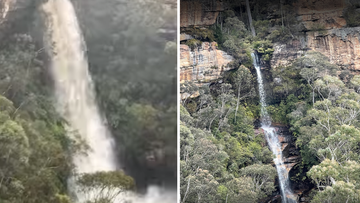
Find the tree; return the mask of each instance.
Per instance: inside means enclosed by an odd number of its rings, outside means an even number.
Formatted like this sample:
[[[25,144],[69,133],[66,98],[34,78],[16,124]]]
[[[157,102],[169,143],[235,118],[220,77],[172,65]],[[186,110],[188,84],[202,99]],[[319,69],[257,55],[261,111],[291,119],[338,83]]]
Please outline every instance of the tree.
[[[253,86],[252,88],[253,80],[250,70],[248,69],[244,66],[240,66],[238,70],[233,74],[234,86],[237,90],[236,95],[237,93],[237,102],[235,112],[235,121],[236,123],[236,118],[239,106],[239,101],[252,96],[255,94],[255,90]],[[243,95],[241,94],[244,93]]]
[[[193,96],[199,89],[192,81],[185,81],[185,83],[181,84],[180,88],[180,92],[185,95],[183,96],[186,98],[182,99],[184,107],[188,98]]]
[[[313,68],[303,68],[302,70],[301,68],[300,74],[307,82],[310,87],[311,87],[312,91],[312,102],[314,105],[315,101],[315,91],[314,82],[318,77],[318,76],[315,69]]]
[[[276,173],[276,169],[270,165],[266,165],[254,164],[249,166],[248,166],[240,170],[240,174],[251,178],[251,188],[257,195],[257,199],[259,199],[265,197],[270,194],[275,190],[274,183],[274,179],[277,174]]]
[[[217,108],[219,121],[217,131],[218,131],[223,127],[227,127],[227,119],[229,115],[233,110],[233,92],[231,84],[224,83],[220,85],[219,97],[218,95],[220,105],[218,110]],[[211,127],[211,122],[209,128],[210,129]]]
[[[318,191],[314,197],[312,202],[320,203],[325,202],[329,203],[336,202],[343,202],[354,203],[360,201],[360,164],[354,161],[347,161],[342,164],[340,164],[334,160],[325,159],[321,164],[312,167],[310,171],[307,173],[314,181],[317,185]]]
[[[351,83],[355,91],[360,94],[360,75],[356,75],[352,78]]]
[[[238,178],[235,178],[231,180],[225,184],[227,186],[228,190],[226,197],[225,203],[227,202],[231,202],[236,203],[234,202],[241,203],[255,202],[258,198],[258,194],[253,190],[251,177],[243,176],[242,176]]]
[[[228,34],[235,32],[237,36],[243,36],[245,31],[246,31],[245,24],[236,17],[229,17],[225,19],[225,24],[224,26],[227,30]]]
[[[25,168],[28,163],[30,153],[29,142],[24,130],[20,124],[15,121],[11,119],[11,117],[15,110],[13,106],[11,101],[0,95],[0,102],[1,106],[0,111],[0,172],[0,190],[6,190],[5,188],[14,184],[18,186],[23,184],[16,179],[20,170]]]
[[[228,158],[227,154],[219,147],[214,144],[210,139],[212,136],[209,132],[203,131],[199,129],[191,127],[189,128],[183,125],[180,125],[181,141],[180,139],[181,159],[181,189],[180,187],[181,195],[181,202],[198,201],[209,202],[209,199],[215,197],[216,189],[218,182],[214,179],[213,174],[221,173],[224,169],[222,162]]]
[[[307,52],[306,55],[298,59],[294,62],[294,66],[295,66],[301,69],[300,71],[300,75],[305,79],[312,90],[312,97],[313,105],[315,102],[315,92],[316,88],[314,83],[317,79],[322,78],[326,75],[333,76],[335,76],[338,69],[339,68],[335,65],[330,63],[329,59],[325,56],[318,52]]]
[[[76,181],[79,187],[79,191],[86,196],[85,200],[88,200],[88,203],[112,203],[116,199],[120,198],[120,194],[126,192],[135,188],[134,180],[129,176],[125,175],[122,171],[114,171],[106,172],[103,171],[90,174],[80,174]]]
[[[339,97],[344,91],[345,86],[343,82],[337,77],[326,75],[320,79],[316,80],[314,84],[315,89],[317,90],[320,96],[323,100],[326,99],[333,101]]]

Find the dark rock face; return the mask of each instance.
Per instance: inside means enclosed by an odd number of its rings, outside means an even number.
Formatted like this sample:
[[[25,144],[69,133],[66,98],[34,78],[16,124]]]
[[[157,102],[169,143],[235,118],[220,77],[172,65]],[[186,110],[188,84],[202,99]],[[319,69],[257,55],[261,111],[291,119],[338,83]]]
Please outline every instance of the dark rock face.
[[[290,171],[291,171],[294,166],[301,161],[301,156],[300,158],[298,150],[296,147],[294,141],[295,141],[293,137],[289,131],[287,127],[279,126],[278,127],[277,125],[276,130],[277,128],[278,138],[281,144],[283,156],[283,161],[287,170]]]
[[[287,126],[276,125],[277,130],[278,134],[278,138],[281,143],[282,147],[283,158],[284,164],[289,173],[289,177],[294,177],[300,172],[298,166],[301,162],[301,158],[299,150],[295,144],[295,139],[289,131]],[[298,197],[298,202],[308,202],[308,193],[314,186],[309,179],[302,181],[294,181],[290,179],[291,186],[293,191]],[[276,196],[272,196],[274,200],[269,202],[276,202]]]

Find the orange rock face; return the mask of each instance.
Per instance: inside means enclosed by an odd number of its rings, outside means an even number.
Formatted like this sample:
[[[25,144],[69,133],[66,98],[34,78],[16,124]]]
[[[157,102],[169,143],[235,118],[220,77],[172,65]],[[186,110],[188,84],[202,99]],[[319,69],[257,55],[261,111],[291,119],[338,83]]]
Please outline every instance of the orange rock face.
[[[180,82],[188,81],[192,81],[196,83],[205,83],[213,81],[219,78],[223,72],[232,69],[228,65],[234,58],[225,52],[217,49],[217,43],[215,42],[210,43],[205,41],[202,45],[194,50],[191,50],[188,46],[184,44],[180,45]]]
[[[319,36],[318,33],[314,32],[308,33],[308,47],[316,51],[320,52],[330,58],[330,61],[335,64],[345,67],[350,70],[356,71],[360,71],[360,28],[344,28],[342,29],[335,29],[328,31],[328,34]]]
[[[346,28],[346,21],[343,17],[343,12],[347,5],[346,0],[299,0],[293,5],[296,7],[298,18],[304,25],[308,31],[299,39],[295,39],[286,44],[275,44],[273,56],[271,61],[271,65],[274,69],[279,66],[286,66],[291,64],[293,60],[299,57],[307,51],[315,51],[320,52],[329,58],[331,62],[340,66],[345,69],[356,71],[360,71],[360,28]],[[321,28],[322,31],[313,31]]]
[[[201,26],[208,26],[214,24],[219,13],[219,11],[224,11],[223,2],[219,0],[205,1],[199,1],[193,0],[189,1],[185,0],[182,0],[180,4],[180,27]]]
[[[346,21],[343,17],[343,11],[347,5],[345,0],[298,0],[294,5],[297,9],[297,13],[299,16],[299,20],[303,21],[303,23],[308,30],[313,30],[317,28],[331,29],[344,27],[346,25]]]
[[[298,40],[294,40],[287,44],[275,44],[274,49],[273,57],[271,61],[271,65],[274,69],[279,66],[283,66],[290,65],[292,61],[299,57],[304,53],[303,49],[305,48],[309,50],[320,52],[329,58],[331,62],[340,66],[341,67],[354,71],[360,71],[360,27],[355,28],[347,28],[333,29],[327,30],[320,32],[307,32],[305,38]]]

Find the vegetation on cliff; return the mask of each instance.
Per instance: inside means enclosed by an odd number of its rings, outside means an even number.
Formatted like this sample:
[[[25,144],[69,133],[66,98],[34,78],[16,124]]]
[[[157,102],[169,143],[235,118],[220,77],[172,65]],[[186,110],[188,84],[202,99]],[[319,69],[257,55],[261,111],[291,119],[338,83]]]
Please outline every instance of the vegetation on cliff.
[[[256,189],[257,184],[253,184],[254,177],[262,177],[271,183],[275,180],[274,168],[266,165],[271,163],[272,155],[267,146],[262,133],[254,129],[260,116],[258,98],[253,91],[257,86],[253,79],[253,71],[251,63],[250,52],[256,50],[265,65],[271,60],[273,43],[287,43],[290,39],[294,39],[302,28],[296,20],[295,12],[291,6],[292,1],[260,1],[250,1],[255,36],[252,36],[245,1],[227,1],[229,10],[222,12],[214,25],[206,28],[195,28],[204,32],[212,31],[219,48],[234,56],[237,68],[223,75],[221,79],[203,87],[197,86],[188,81],[182,84],[182,93],[198,92],[199,96],[183,100],[181,111],[181,155],[181,202],[263,202],[275,189],[273,185],[264,183],[267,187]],[[281,123],[289,128],[301,159],[290,171],[292,186],[298,192],[310,202],[359,202],[360,182],[359,178],[360,112],[360,77],[331,63],[329,59],[320,53],[307,51],[289,65],[263,70],[266,89],[268,97],[268,110],[274,123]],[[344,14],[348,26],[357,26],[357,7],[353,5]],[[212,37],[203,38],[195,37],[199,41],[210,41]],[[323,30],[322,26],[316,26],[319,31]],[[192,29],[182,28],[185,33]],[[260,174],[256,169],[269,175]],[[311,195],[304,194],[310,190]],[[267,166],[268,172],[262,169]]]
[[[159,31],[160,26],[175,21],[175,16],[159,8],[158,4],[145,2],[137,7],[133,4],[119,5],[112,1],[98,3],[94,1],[74,1],[74,4],[89,3],[93,10],[83,13],[77,9],[85,35],[92,78],[97,91],[97,99],[101,106],[112,132],[116,136],[119,152],[119,160],[127,164],[124,172],[101,172],[94,174],[86,174],[80,177],[78,183],[85,192],[98,188],[116,189],[120,193],[125,189],[142,189],[155,178],[159,182],[171,182],[170,186],[175,186],[176,172],[176,45],[173,40],[177,36],[163,36]],[[42,42],[44,28],[40,26],[39,12],[35,9],[41,1],[33,1],[23,10],[13,10],[1,31],[0,70],[0,203],[70,203],[74,194],[68,190],[68,179],[73,173],[71,154],[84,146],[75,145],[66,127],[67,123],[58,113],[55,108],[56,104],[48,56]],[[110,196],[99,196],[91,202],[113,202]],[[140,6],[153,8],[152,13],[140,12]],[[27,26],[18,26],[23,25],[36,25],[35,30]],[[124,15],[130,19],[124,21]],[[155,8],[159,11],[154,16]],[[134,174],[134,179],[129,176]]]
[[[176,177],[176,139],[177,135],[176,102],[177,95],[176,88],[176,33],[164,35],[158,32],[162,30],[176,31],[176,13],[169,9],[165,9],[161,6],[163,1],[145,1],[141,3],[124,1],[120,4],[116,1],[101,2],[95,1],[88,3],[84,1],[78,1],[79,15],[87,45],[90,68],[95,85],[97,98],[117,144],[118,157],[126,172],[135,178],[137,186],[143,189],[148,182],[161,181],[172,182],[171,186],[175,187]]]
[[[317,52],[309,52],[287,67],[281,67],[273,71],[272,76],[278,78],[280,82],[270,83],[277,100],[272,102],[268,109],[274,122],[280,122],[289,125],[301,154],[302,160],[294,169],[298,173],[290,179],[295,183],[305,182],[305,184],[314,183],[317,189],[313,191],[313,197],[312,202],[326,202],[330,199],[340,202],[359,202],[359,182],[358,177],[360,162],[359,158],[360,128],[359,122],[360,116],[360,96],[359,91],[360,77],[349,75],[346,80],[340,80],[339,67],[330,63],[328,58]],[[193,202],[197,199],[206,202],[213,202],[220,199],[225,202],[255,202],[271,193],[275,189],[272,185],[256,190],[255,185],[245,179],[257,173],[255,169],[261,170],[262,166],[268,170],[274,167],[264,166],[271,162],[272,156],[266,145],[263,134],[255,133],[253,127],[254,118],[258,117],[258,108],[256,100],[251,92],[254,84],[246,85],[245,81],[252,81],[252,74],[243,74],[245,66],[226,76],[224,83],[214,85],[209,88],[201,87],[197,89],[189,83],[183,84],[184,93],[189,88],[200,93],[199,98],[187,100],[181,110],[181,192],[183,202]],[[232,181],[240,181],[242,188],[231,185]],[[276,174],[266,177],[269,182],[273,182]],[[237,99],[239,95],[245,97],[239,104]],[[244,88],[239,93],[238,85]],[[271,170],[263,173],[272,174]],[[255,177],[265,177],[263,174]],[[240,75],[248,75],[240,78]]]
[[[265,138],[262,133],[254,131],[253,125],[254,115],[253,99],[254,95],[253,78],[249,70],[243,66],[228,76],[228,80],[211,88],[205,87],[198,88],[190,83],[183,84],[182,88],[184,92],[200,91],[198,99],[190,99],[181,106],[181,117],[180,130],[181,136],[180,145],[181,155],[180,159],[181,171],[181,202],[214,202],[218,201],[225,202],[254,202],[269,195],[275,190],[274,183],[276,171],[270,164],[272,160],[272,154],[266,146]]]
[[[295,17],[295,11],[291,4],[293,2],[271,1],[246,1],[247,3],[239,1],[229,1],[224,2],[231,8],[219,14],[216,20],[216,24],[206,28],[205,27],[199,28],[184,28],[183,32],[188,34],[195,38],[184,42],[186,44],[193,49],[194,48],[201,45],[200,41],[214,41],[218,43],[218,47],[235,57],[235,59],[246,66],[251,66],[251,58],[250,54],[253,50],[257,51],[263,61],[269,62],[274,51],[272,48],[274,43],[277,42],[285,43],[291,39],[295,38],[301,28],[298,24]],[[268,11],[269,6],[275,9],[270,14],[277,17],[269,20]],[[249,11],[253,13],[249,16],[248,16],[243,13],[248,13]],[[250,24],[249,17],[252,19]],[[247,10],[248,7],[252,9]]]
[[[63,203],[62,199],[67,199],[67,179],[71,172],[72,167],[70,157],[71,140],[67,136],[64,127],[65,123],[55,110],[51,94],[52,88],[48,85],[44,63],[38,56],[41,50],[37,49],[31,37],[25,34],[17,35],[13,36],[2,48],[0,55],[1,60],[0,81],[0,157],[0,202],[9,203],[17,202],[30,203],[38,202],[43,203],[54,202]]]

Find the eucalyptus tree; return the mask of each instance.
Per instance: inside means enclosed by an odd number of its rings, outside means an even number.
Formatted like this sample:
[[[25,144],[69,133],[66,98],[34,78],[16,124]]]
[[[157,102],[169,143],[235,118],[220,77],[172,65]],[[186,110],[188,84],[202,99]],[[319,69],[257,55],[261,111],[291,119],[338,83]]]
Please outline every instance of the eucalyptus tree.
[[[269,195],[275,190],[274,181],[277,174],[276,173],[276,169],[270,165],[256,164],[254,164],[240,169],[240,174],[243,176],[250,177],[251,189],[256,195],[257,199],[260,199]]]
[[[80,174],[76,181],[79,187],[80,192],[85,195],[86,199],[88,199],[88,203],[112,203],[116,201],[123,201],[121,194],[128,192],[135,189],[135,184],[133,178],[124,174],[122,171],[113,171],[107,172],[101,171],[103,172],[98,172],[90,174]]]
[[[253,78],[249,69],[244,66],[240,66],[238,70],[232,75],[233,83],[234,83],[234,87],[237,91],[236,92],[237,98],[237,102],[235,112],[235,123],[238,110],[240,103],[240,101],[248,97],[254,96],[255,92],[255,90],[253,86]]]

